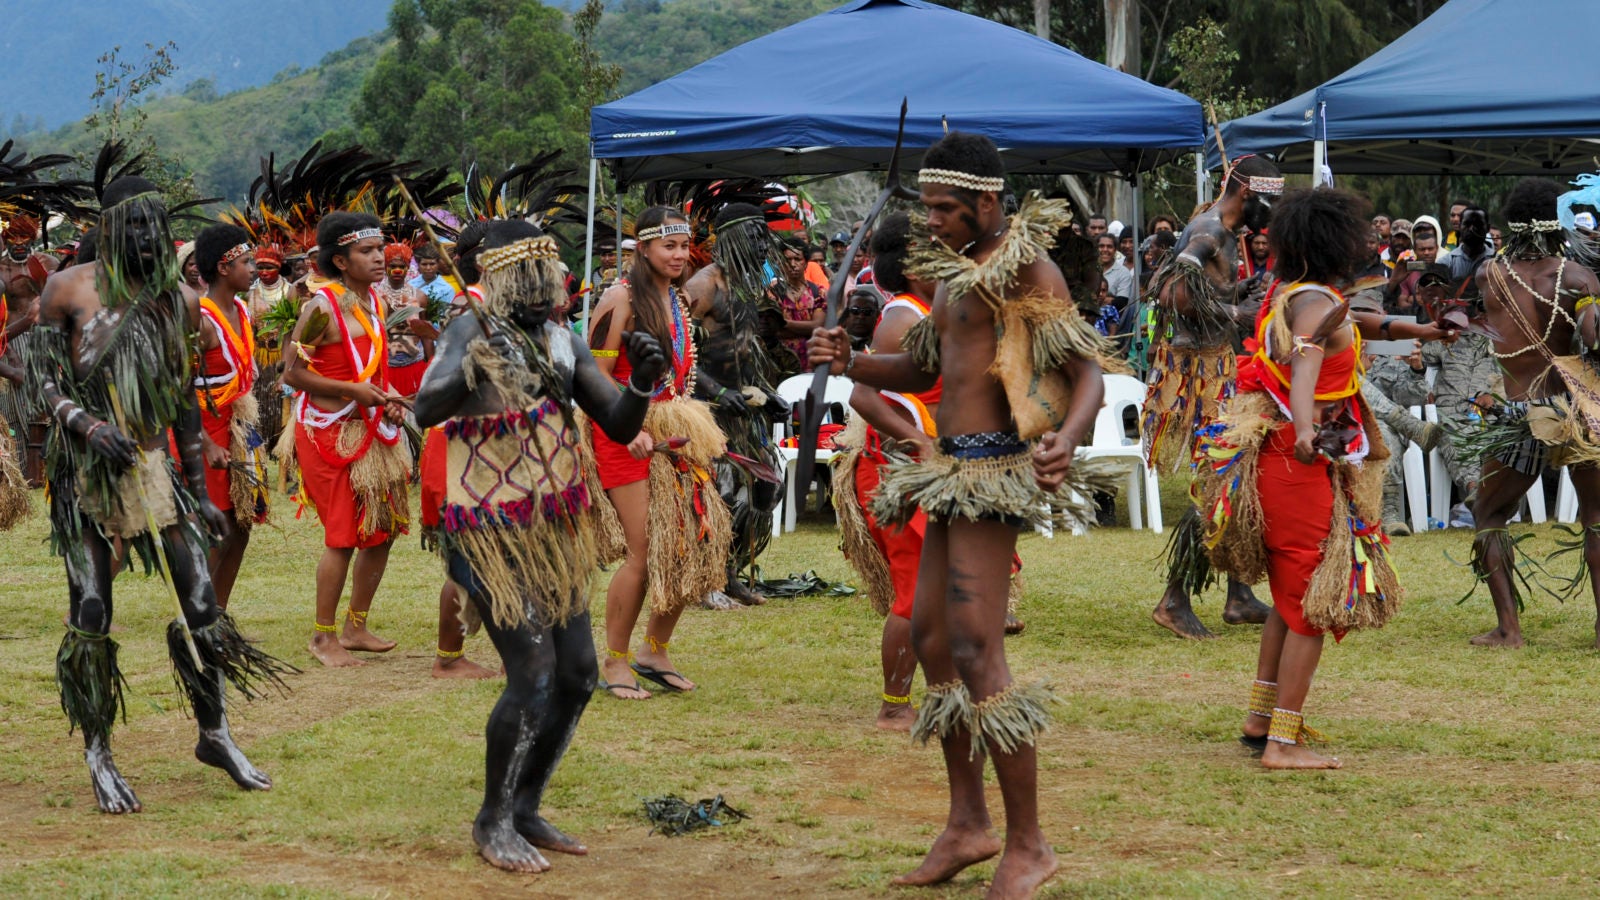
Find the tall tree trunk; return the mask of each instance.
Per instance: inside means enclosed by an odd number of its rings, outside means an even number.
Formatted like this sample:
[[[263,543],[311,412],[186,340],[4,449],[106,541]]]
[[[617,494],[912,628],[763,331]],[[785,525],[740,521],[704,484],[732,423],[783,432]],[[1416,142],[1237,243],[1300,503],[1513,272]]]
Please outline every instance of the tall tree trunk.
[[[1140,9],[1138,0],[1104,0],[1106,31],[1106,66],[1139,77],[1141,72],[1140,53]],[[1134,210],[1134,192],[1127,182],[1119,179],[1107,178],[1105,182],[1107,215],[1142,230],[1142,224],[1132,221]]]
[[[1050,40],[1050,0],[1033,0],[1035,29],[1036,35],[1045,40]]]

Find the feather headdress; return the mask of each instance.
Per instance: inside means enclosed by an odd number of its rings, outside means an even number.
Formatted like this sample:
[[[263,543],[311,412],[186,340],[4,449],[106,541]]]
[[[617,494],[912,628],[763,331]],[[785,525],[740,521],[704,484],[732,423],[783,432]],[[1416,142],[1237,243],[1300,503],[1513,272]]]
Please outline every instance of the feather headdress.
[[[586,205],[588,189],[575,181],[577,169],[555,168],[560,152],[552,151],[538,155],[528,162],[513,165],[493,180],[479,172],[475,164],[469,168],[465,180],[464,198],[469,218],[482,221],[516,219],[529,221],[564,245],[570,241],[558,226],[567,225],[583,227],[587,219]]]

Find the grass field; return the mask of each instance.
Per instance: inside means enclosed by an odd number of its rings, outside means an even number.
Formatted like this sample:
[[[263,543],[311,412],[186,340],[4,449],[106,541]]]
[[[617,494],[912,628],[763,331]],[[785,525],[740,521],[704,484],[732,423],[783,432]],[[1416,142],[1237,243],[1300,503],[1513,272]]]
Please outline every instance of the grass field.
[[[116,616],[129,683],[129,724],[114,732],[119,764],[146,807],[142,814],[114,819],[96,812],[77,737],[68,737],[52,675],[66,595],[60,563],[46,553],[42,515],[0,544],[0,878],[5,896],[470,896],[673,897],[868,896],[890,894],[889,877],[914,866],[941,824],[945,801],[937,753],[874,730],[879,622],[862,598],[781,600],[751,611],[687,614],[673,650],[699,692],[631,704],[596,696],[546,800],[548,818],[590,844],[589,858],[554,857],[551,873],[513,877],[478,860],[468,834],[482,786],[483,725],[500,683],[453,683],[428,678],[440,566],[409,537],[395,553],[371,621],[401,647],[357,670],[306,669],[289,697],[233,706],[237,741],[277,783],[268,794],[245,794],[191,757],[194,725],[179,711],[161,632],[172,608],[161,581],[122,577]],[[1115,528],[1079,538],[1025,539],[1027,633],[1007,643],[1016,671],[1052,681],[1066,701],[1041,745],[1041,812],[1063,867],[1047,896],[1594,896],[1600,888],[1600,746],[1592,606],[1535,598],[1524,621],[1530,646],[1515,653],[1471,648],[1466,639],[1493,624],[1486,598],[1455,604],[1467,588],[1465,531],[1397,540],[1395,550],[1410,600],[1394,625],[1329,646],[1307,710],[1312,723],[1330,734],[1347,768],[1335,773],[1267,774],[1234,741],[1253,668],[1258,628],[1228,628],[1212,643],[1181,643],[1150,623],[1162,538]],[[258,532],[232,607],[243,628],[280,657],[308,667],[312,573],[321,535],[314,523],[281,516],[282,529]],[[639,798],[672,792],[694,799],[721,794],[750,820],[682,839],[648,835]],[[814,568],[827,579],[851,578],[829,523],[814,521],[775,542],[763,563],[772,575]],[[993,865],[975,867],[947,888],[899,896],[976,896]],[[469,656],[492,664],[494,652],[482,635],[468,639]],[[1199,603],[1202,618],[1219,630],[1220,596]],[[1533,545],[1551,547],[1547,526]]]

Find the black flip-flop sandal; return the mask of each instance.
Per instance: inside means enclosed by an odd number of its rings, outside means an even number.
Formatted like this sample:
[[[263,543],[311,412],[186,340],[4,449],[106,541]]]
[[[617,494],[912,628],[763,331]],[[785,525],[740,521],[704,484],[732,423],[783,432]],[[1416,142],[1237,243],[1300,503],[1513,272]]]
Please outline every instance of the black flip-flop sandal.
[[[686,682],[687,678],[677,671],[669,669],[662,670],[640,664],[636,662],[629,665],[632,671],[639,677],[650,681],[658,685],[663,689],[675,693],[688,693],[694,689],[685,689],[668,681],[667,676],[673,676]]]
[[[643,687],[636,683],[632,685],[620,684],[613,684],[602,681],[597,683],[596,688],[604,691],[615,699],[624,701],[635,702],[651,699],[651,695],[647,693],[642,697],[623,697],[615,692],[622,690],[644,691]]]
[[[1261,756],[1264,752],[1266,748],[1268,740],[1267,736],[1253,736],[1241,734],[1238,739],[1241,744],[1250,751],[1252,756]]]

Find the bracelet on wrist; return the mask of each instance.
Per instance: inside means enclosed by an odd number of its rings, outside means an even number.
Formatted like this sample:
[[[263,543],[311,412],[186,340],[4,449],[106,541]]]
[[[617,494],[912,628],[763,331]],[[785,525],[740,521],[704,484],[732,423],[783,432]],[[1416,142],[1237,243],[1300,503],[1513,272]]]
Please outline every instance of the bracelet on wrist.
[[[653,389],[641,389],[634,384],[630,378],[627,384],[628,390],[634,395],[647,400],[653,398]]]
[[[841,376],[847,376],[853,368],[858,358],[858,355],[852,347],[851,349],[850,356],[844,368],[841,373]]]

